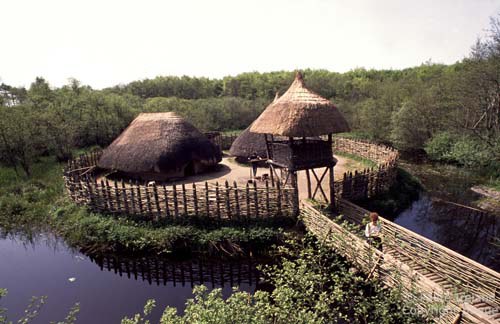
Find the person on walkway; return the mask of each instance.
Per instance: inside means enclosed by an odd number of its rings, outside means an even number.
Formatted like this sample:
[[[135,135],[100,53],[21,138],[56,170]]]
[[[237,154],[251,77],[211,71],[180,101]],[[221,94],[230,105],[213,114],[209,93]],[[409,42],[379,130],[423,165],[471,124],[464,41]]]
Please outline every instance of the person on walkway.
[[[252,168],[252,179],[255,180],[257,175],[258,165],[258,164],[261,160],[261,158],[256,154],[258,153],[254,152],[248,158],[251,164]]]
[[[380,250],[382,250],[381,226],[381,225],[379,221],[378,222],[379,216],[376,212],[372,212],[369,214],[370,220],[370,221],[366,226],[365,231],[365,235],[371,245]]]

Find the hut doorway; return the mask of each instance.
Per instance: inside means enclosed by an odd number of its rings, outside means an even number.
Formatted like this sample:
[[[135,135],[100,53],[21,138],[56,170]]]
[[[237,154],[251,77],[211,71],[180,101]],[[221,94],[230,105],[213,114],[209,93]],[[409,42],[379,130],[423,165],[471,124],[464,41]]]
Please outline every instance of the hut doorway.
[[[193,161],[191,161],[185,166],[184,171],[184,176],[191,176],[195,175],[195,169]]]

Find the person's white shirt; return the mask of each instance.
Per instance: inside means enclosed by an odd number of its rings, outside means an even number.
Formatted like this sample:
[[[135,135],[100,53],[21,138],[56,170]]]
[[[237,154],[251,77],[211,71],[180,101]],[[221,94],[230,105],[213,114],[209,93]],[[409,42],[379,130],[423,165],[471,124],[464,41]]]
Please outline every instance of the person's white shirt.
[[[365,236],[368,237],[378,237],[380,234],[381,229],[381,225],[378,221],[375,225],[371,222],[370,222],[366,225],[365,232]]]

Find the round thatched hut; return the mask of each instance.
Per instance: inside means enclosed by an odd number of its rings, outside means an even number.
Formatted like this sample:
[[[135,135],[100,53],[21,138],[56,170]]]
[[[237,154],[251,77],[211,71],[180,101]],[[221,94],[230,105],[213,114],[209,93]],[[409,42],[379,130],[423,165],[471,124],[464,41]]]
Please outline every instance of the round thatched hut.
[[[248,162],[249,157],[254,154],[254,153],[260,157],[265,158],[267,157],[266,143],[264,135],[250,132],[250,125],[235,139],[229,151],[230,155],[235,157],[238,162],[243,163]]]
[[[250,128],[252,127],[253,123],[243,131],[234,141],[231,146],[229,151],[230,155],[234,156],[238,162],[243,163],[248,162],[250,157],[254,154],[262,158],[267,158],[267,152],[265,136],[261,134],[250,132]],[[279,93],[276,93],[275,97],[273,101],[274,103],[279,97]]]
[[[197,174],[205,171],[215,166],[223,158],[220,149],[210,142],[208,138],[187,121],[174,113],[169,112],[165,113],[141,113],[104,151],[98,163],[99,168],[116,171],[121,176],[143,180],[165,180]]]

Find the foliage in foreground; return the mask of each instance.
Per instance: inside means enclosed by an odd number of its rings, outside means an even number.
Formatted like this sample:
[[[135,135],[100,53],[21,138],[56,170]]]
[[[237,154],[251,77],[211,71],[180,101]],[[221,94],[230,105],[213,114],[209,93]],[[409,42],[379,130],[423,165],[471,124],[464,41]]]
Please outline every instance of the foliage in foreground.
[[[47,300],[47,296],[42,296],[40,297],[32,297],[29,304],[25,310],[24,314],[21,318],[16,321],[17,324],[25,324],[33,322],[36,318]],[[63,321],[54,322],[52,321],[49,323],[54,324],[75,324],[80,307],[79,303],[76,303],[69,311],[67,315]],[[7,309],[0,307],[0,324],[13,324],[14,322],[8,319],[6,315]],[[7,296],[7,290],[0,287],[0,302],[2,298]]]
[[[351,270],[349,264],[337,255],[329,248],[318,243],[311,237],[307,237],[303,240],[290,242],[285,246],[280,247],[281,259],[278,264],[266,267],[263,271],[265,277],[275,288],[270,292],[258,291],[253,294],[235,290],[229,298],[223,299],[220,288],[210,291],[205,286],[199,286],[194,289],[195,298],[187,301],[184,315],[179,315],[175,308],[167,307],[159,323],[219,323],[277,323],[370,323],[424,323],[425,319],[410,315],[407,311],[411,305],[407,305],[396,292],[384,289],[377,281],[367,279]],[[122,324],[148,323],[147,318],[156,303],[151,299],[147,304],[144,313],[122,319]]]

